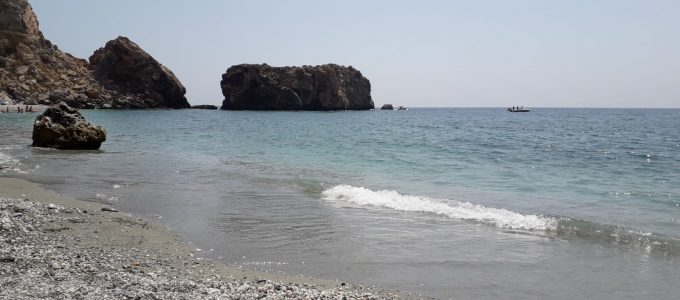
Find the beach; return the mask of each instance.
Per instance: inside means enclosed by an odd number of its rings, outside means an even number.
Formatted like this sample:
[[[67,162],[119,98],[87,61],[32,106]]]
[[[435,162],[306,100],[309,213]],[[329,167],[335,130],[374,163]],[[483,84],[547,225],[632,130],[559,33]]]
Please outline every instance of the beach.
[[[316,284],[318,290],[341,288],[343,282],[438,299],[668,299],[680,293],[675,281],[680,250],[677,215],[680,199],[678,164],[678,110],[579,109],[538,109],[528,114],[512,114],[503,109],[411,109],[407,111],[337,112],[243,112],[196,110],[81,110],[86,119],[107,129],[107,139],[97,151],[65,151],[30,147],[35,114],[1,114],[0,176],[28,180],[58,194],[84,201],[92,208],[56,201],[48,203],[88,210],[88,214],[42,209],[46,216],[62,218],[47,232],[33,231],[41,245],[39,259],[66,251],[41,240],[64,236],[77,238],[94,253],[119,253],[111,264],[117,273],[136,270],[136,260],[146,273],[162,274],[201,283],[217,281],[176,274],[179,269],[214,274],[210,266],[228,266],[221,279],[243,281],[240,269],[262,272],[263,276],[246,276],[250,286],[258,278],[283,283]],[[38,201],[34,187],[18,187],[13,195],[2,185],[3,198]],[[11,291],[33,291],[30,280],[12,275]],[[183,249],[173,242],[136,246],[138,240],[157,241],[166,234],[179,236]],[[155,224],[166,233],[143,237],[145,223]],[[309,277],[325,279],[329,285],[307,281]],[[89,219],[88,223],[71,223],[73,217]],[[87,270],[75,269],[71,273],[90,276]],[[101,207],[112,207],[122,212],[103,212]],[[25,275],[31,273],[17,268],[13,272]],[[110,270],[109,265],[97,265],[97,269]],[[98,280],[91,286],[108,286]],[[117,220],[128,213],[134,217]],[[70,255],[58,259],[70,262]]]
[[[0,105],[0,113],[6,113],[9,108],[9,113],[17,113],[17,110],[20,109],[25,110],[27,105],[20,104],[16,104],[12,105]],[[28,112],[31,113],[41,113],[45,111],[49,106],[43,105],[28,105],[32,108],[32,112]]]
[[[76,299],[304,299],[372,299],[405,298],[391,293],[338,282],[263,273],[224,265],[203,256],[210,249],[197,249],[182,241],[161,225],[96,203],[81,201],[54,193],[28,181],[10,178],[0,178],[0,287],[0,299],[24,299],[47,298]]]

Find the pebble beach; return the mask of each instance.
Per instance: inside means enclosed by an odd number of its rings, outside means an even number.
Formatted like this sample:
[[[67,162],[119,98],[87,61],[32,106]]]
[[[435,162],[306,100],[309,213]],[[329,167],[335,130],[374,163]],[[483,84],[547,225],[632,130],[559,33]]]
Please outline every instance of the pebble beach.
[[[388,292],[338,282],[269,274],[236,268],[202,257],[202,250],[181,241],[165,228],[150,221],[117,211],[113,208],[62,196],[46,190],[35,184],[18,179],[0,178],[0,287],[0,299],[389,299],[406,297]]]

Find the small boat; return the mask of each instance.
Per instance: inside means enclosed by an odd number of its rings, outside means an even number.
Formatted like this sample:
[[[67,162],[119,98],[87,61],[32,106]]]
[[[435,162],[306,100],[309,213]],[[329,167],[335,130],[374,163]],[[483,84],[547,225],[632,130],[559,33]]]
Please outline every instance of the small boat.
[[[409,109],[403,106],[400,106],[396,109],[399,110],[407,110]]]
[[[532,111],[530,109],[526,109],[523,107],[511,107],[506,110],[509,112],[528,112]]]

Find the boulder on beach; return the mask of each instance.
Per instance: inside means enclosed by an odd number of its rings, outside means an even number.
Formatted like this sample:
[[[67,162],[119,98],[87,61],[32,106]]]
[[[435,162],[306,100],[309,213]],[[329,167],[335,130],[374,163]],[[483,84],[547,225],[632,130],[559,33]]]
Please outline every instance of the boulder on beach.
[[[230,67],[222,77],[221,86],[224,99],[221,109],[226,110],[312,110],[321,111],[344,110],[367,110],[375,108],[370,94],[371,88],[369,80],[351,66],[347,67],[331,64],[316,66],[288,67],[273,67],[266,64],[257,65],[253,64],[243,64]]]
[[[106,131],[103,127],[90,124],[76,109],[70,107],[65,102],[61,102],[50,107],[42,114],[37,117],[34,124],[32,139],[34,147],[43,147],[60,149],[79,150],[97,150],[106,139]]]
[[[384,104],[381,108],[381,110],[394,110],[394,108],[392,104]]]

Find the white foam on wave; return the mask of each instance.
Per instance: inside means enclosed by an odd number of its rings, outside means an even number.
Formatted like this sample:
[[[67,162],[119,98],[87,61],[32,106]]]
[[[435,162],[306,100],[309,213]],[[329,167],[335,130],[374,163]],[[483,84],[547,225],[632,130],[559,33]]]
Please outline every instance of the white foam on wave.
[[[0,152],[0,173],[5,173],[8,171],[12,171],[19,172],[22,171],[15,167],[17,165],[19,161],[13,157],[7,154]]]
[[[537,230],[555,230],[557,223],[555,219],[538,215],[522,214],[505,209],[488,207],[449,199],[440,199],[421,196],[403,195],[393,191],[387,190],[373,191],[369,189],[347,185],[338,185],[322,192],[322,199],[329,202],[341,201],[362,206],[388,208],[400,211],[430,213],[455,219],[468,220],[492,224],[499,228],[510,229]]]
[[[16,164],[18,161],[11,156],[7,154],[0,152],[0,164]]]

